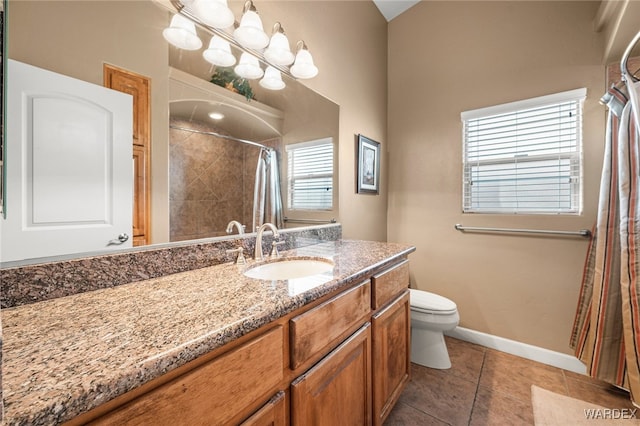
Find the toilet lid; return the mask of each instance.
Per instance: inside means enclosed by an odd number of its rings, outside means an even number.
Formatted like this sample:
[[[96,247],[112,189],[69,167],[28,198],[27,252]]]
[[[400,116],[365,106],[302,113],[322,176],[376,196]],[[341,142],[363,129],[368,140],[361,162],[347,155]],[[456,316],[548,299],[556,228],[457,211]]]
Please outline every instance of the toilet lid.
[[[410,304],[412,309],[420,311],[436,311],[440,313],[447,313],[458,310],[456,304],[452,301],[442,296],[432,293],[415,289],[410,289]]]

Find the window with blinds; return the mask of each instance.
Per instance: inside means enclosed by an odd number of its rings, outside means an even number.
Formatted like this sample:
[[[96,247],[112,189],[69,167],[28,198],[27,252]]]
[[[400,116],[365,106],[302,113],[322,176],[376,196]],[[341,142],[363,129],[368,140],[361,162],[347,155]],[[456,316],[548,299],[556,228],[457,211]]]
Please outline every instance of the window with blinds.
[[[333,206],[333,142],[331,137],[308,142],[286,145],[288,164],[288,208],[294,210],[331,210]]]
[[[516,213],[539,214],[549,213],[580,214],[582,207],[582,108],[587,89],[578,89],[570,91],[461,113],[463,124],[463,211],[481,213]]]

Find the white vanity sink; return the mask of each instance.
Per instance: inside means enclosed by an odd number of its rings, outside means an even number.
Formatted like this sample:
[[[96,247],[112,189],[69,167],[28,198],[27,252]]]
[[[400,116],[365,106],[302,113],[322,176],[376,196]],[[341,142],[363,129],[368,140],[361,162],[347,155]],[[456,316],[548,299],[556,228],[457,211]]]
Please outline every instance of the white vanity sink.
[[[306,277],[319,274],[333,270],[334,264],[331,260],[322,258],[289,258],[287,259],[279,259],[252,267],[245,271],[244,275],[251,278],[266,280],[287,280]]]

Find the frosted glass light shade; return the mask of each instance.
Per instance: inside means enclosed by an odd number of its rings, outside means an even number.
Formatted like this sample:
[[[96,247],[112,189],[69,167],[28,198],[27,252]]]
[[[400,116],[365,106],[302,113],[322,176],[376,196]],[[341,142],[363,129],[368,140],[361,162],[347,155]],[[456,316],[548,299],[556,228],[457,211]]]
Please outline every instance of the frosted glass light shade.
[[[204,23],[216,28],[227,28],[234,24],[235,19],[233,13],[229,8],[226,0],[195,0],[191,8],[197,17],[201,19]]]
[[[257,58],[245,52],[241,55],[239,63],[234,68],[235,73],[239,76],[248,79],[257,79],[263,76],[264,73],[260,66]]]
[[[175,14],[171,20],[170,27],[163,29],[163,37],[171,44],[181,49],[188,50],[197,50],[201,48],[202,42],[196,33],[195,23],[181,15]]]
[[[260,86],[270,90],[280,90],[284,88],[285,84],[282,79],[281,72],[272,66],[268,66],[265,71],[264,76],[259,82]]]
[[[224,67],[228,67],[233,65],[237,62],[231,51],[230,46],[228,42],[217,35],[214,35],[211,39],[208,48],[203,52],[203,56],[206,61],[212,64]]]
[[[286,35],[280,32],[277,32],[272,35],[269,45],[264,53],[265,58],[270,62],[277,65],[289,65],[294,62],[295,57],[293,53],[291,52],[288,39]]]
[[[302,48],[297,52],[294,64],[291,66],[290,71],[293,76],[300,79],[306,79],[315,77],[318,73],[318,68],[314,64],[313,59],[311,55],[307,49]]]
[[[267,46],[269,42],[269,37],[264,31],[261,19],[255,11],[247,10],[242,17],[239,27],[235,29],[233,34],[235,39],[244,47],[255,49],[261,49]]]

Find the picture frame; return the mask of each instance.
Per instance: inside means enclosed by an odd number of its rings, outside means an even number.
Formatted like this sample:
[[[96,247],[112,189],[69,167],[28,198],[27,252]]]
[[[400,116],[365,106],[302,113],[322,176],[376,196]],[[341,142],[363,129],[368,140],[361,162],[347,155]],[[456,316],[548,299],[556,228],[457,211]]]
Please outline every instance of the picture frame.
[[[368,194],[379,194],[380,178],[380,143],[377,142],[361,134],[357,134],[357,141],[356,169],[357,173],[357,193]]]

